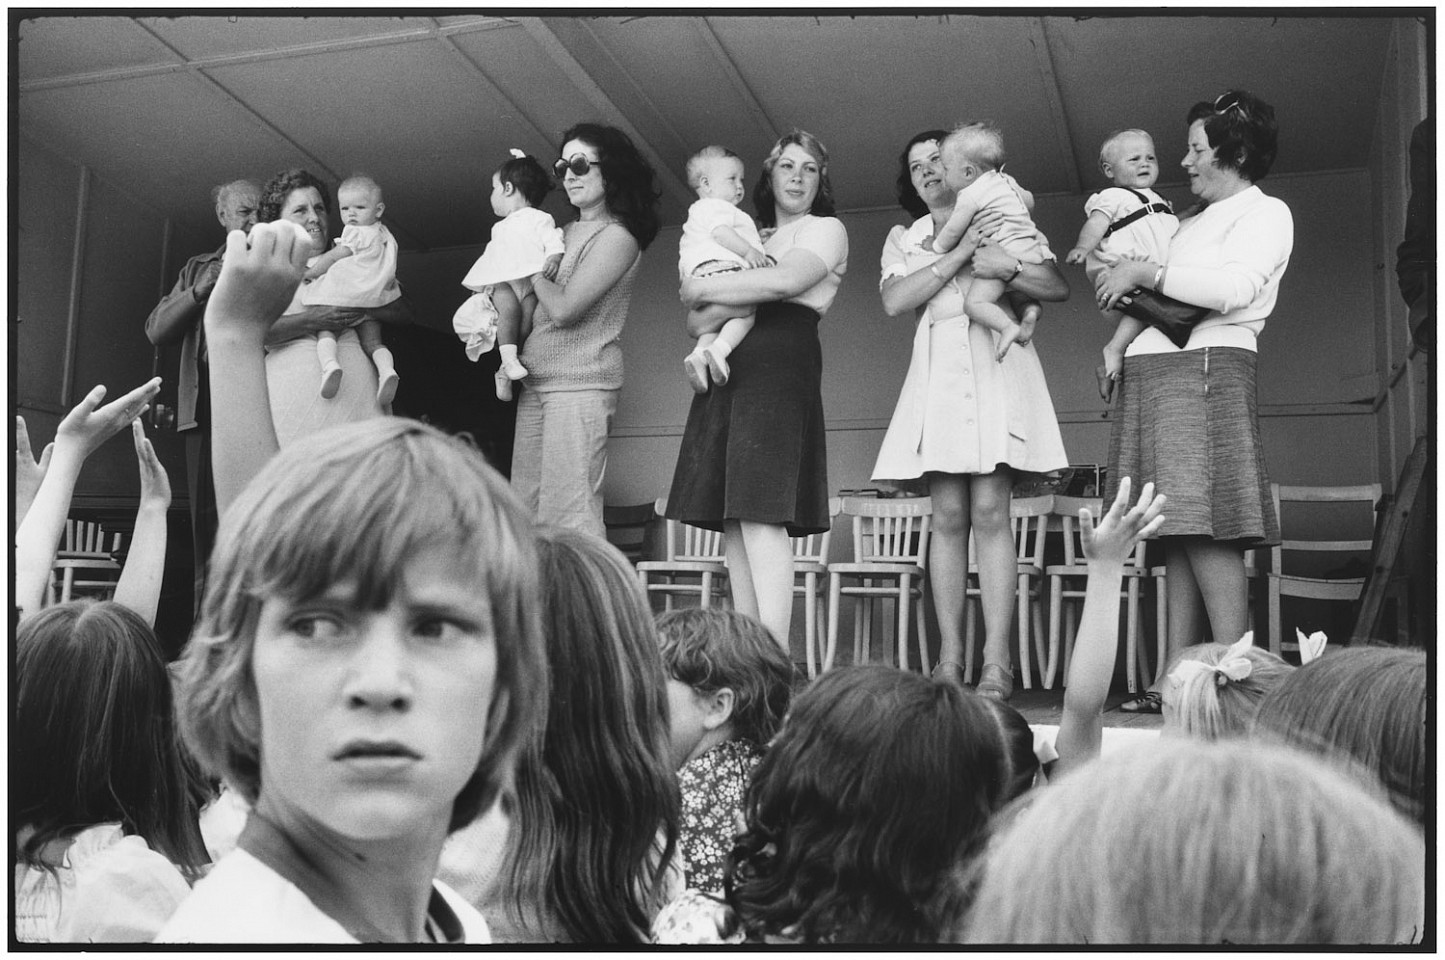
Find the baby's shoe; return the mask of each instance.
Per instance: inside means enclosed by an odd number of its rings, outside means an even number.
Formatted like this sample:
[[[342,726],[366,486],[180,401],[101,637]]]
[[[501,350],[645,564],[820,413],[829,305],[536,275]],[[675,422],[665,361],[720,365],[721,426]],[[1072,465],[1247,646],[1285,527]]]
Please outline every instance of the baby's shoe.
[[[709,391],[709,364],[706,351],[695,350],[684,358],[685,373],[694,392],[698,394],[703,394]]]
[[[529,371],[516,359],[508,359],[504,358],[502,362],[500,370],[512,381],[524,379],[528,375]]]
[[[708,346],[703,352],[713,384],[722,385],[727,383],[730,377],[730,367],[723,352],[717,350],[715,344]]]
[[[326,364],[323,368],[320,395],[323,399],[332,399],[338,393],[343,373],[342,368],[338,362],[333,361]]]
[[[399,376],[394,370],[383,375],[379,382],[377,397],[378,404],[383,407],[388,407],[394,399],[399,385]]]
[[[499,369],[494,376],[495,392],[498,399],[504,401],[510,401],[513,397],[512,379],[507,374],[504,370]]]

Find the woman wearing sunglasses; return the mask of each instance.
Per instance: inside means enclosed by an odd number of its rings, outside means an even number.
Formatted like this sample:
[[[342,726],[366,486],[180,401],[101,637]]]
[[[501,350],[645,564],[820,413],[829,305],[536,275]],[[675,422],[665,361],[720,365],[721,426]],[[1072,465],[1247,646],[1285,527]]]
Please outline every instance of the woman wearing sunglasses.
[[[832,304],[847,264],[847,234],[835,217],[826,148],[811,134],[795,129],[780,139],[765,160],[753,197],[759,228],[765,228],[765,251],[777,262],[773,266],[683,280],[680,295],[688,308],[704,302],[741,306],[757,305],[756,327],[729,358],[733,371],[729,381],[693,398],[668,502],[667,517],[723,532],[735,608],[761,621],[787,650],[793,595],[792,536],[820,532],[830,527],[823,409],[820,389],[822,362],[816,324]],[[688,328],[694,338],[718,327]]]
[[[1120,477],[1153,483],[1169,500],[1168,518],[1160,533],[1165,547],[1169,612],[1167,664],[1181,647],[1202,641],[1206,618],[1214,640],[1232,644],[1246,629],[1244,550],[1280,542],[1266,471],[1256,413],[1256,342],[1272,312],[1293,245],[1293,219],[1287,205],[1257,188],[1276,156],[1278,130],[1272,106],[1245,91],[1228,91],[1212,102],[1197,103],[1188,113],[1188,149],[1182,165],[1203,210],[1182,222],[1169,247],[1167,264],[1125,259],[1096,277],[1098,305],[1112,309],[1127,292],[1140,286],[1213,311],[1194,327],[1182,350],[1157,328],[1148,328],[1128,347],[1113,420],[1106,501],[1113,497]],[[1157,679],[1148,692],[1121,707],[1130,712],[1161,712]]]
[[[537,301],[532,329],[519,358],[529,372],[517,409],[511,480],[514,488],[537,520],[604,536],[601,487],[606,461],[606,442],[624,376],[620,340],[642,254],[660,229],[653,169],[622,130],[584,122],[564,132],[562,154],[553,169],[579,218],[563,227],[565,253],[555,281],[537,273],[532,280]]]

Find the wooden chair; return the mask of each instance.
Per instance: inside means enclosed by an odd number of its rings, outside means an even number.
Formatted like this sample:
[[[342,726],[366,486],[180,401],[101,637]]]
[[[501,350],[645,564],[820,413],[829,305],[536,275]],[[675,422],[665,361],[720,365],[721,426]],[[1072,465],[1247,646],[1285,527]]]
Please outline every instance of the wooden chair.
[[[871,651],[871,623],[875,599],[893,599],[897,606],[898,667],[908,669],[907,650],[910,614],[916,612],[920,665],[927,670],[927,645],[923,596],[932,502],[925,497],[892,499],[842,498],[841,513],[853,517],[853,561],[829,564],[828,640],[822,670],[831,669],[835,657],[841,599],[844,595],[855,597],[854,620],[854,663],[861,663]]]
[[[80,598],[111,599],[114,595],[121,567],[115,557],[121,550],[123,537],[118,533],[107,535],[98,523],[67,518],[63,541],[54,561],[50,593],[52,602],[65,602]]]
[[[664,610],[673,610],[673,598],[678,595],[698,597],[700,607],[710,607],[715,592],[720,595],[728,576],[724,558],[722,533],[710,531],[667,518],[665,528],[665,559],[636,563],[639,576],[648,595],[659,593],[664,597]],[[653,506],[657,515],[665,515],[667,498],[659,498]]]
[[[1019,661],[1016,673],[1025,689],[1032,689],[1029,643],[1031,634],[1041,674],[1044,670],[1046,635],[1043,628],[1043,593],[1045,537],[1053,509],[1054,495],[1047,494],[1042,496],[1012,499],[1010,506],[1010,518],[1016,550],[1017,574],[1016,596],[1017,608],[1016,618],[1019,642]],[[969,578],[965,588],[965,649],[964,658],[965,682],[973,683],[976,640],[976,611],[981,605],[981,593],[977,578],[978,570],[974,540],[970,534],[969,549]]]
[[[1050,587],[1049,657],[1044,668],[1044,688],[1051,689],[1060,665],[1060,650],[1062,645],[1062,669],[1066,678],[1086,589],[1087,571],[1079,530],[1078,510],[1086,505],[1097,520],[1102,511],[1102,499],[1055,496],[1054,514],[1060,518],[1063,535],[1063,563],[1046,566]],[[1137,693],[1142,676],[1146,687],[1153,674],[1139,640],[1141,624],[1140,607],[1141,585],[1144,580],[1153,580],[1156,606],[1156,670],[1162,668],[1166,654],[1167,616],[1166,574],[1164,566],[1148,567],[1145,563],[1145,542],[1140,540],[1132,557],[1125,565],[1121,596],[1125,601],[1126,675],[1129,693]]]
[[[839,517],[842,507],[842,499],[835,497],[829,500],[830,529],[822,533],[792,538],[795,576],[794,594],[803,598],[805,613],[805,646],[808,677],[816,677],[821,661],[820,640],[827,621],[827,598],[822,588],[828,574],[827,560],[831,542],[831,526]]]
[[[655,501],[640,504],[618,506],[604,504],[603,519],[608,541],[618,548],[634,565],[651,558],[651,525],[657,515]]]
[[[1282,635],[1281,598],[1287,596],[1310,599],[1355,602],[1360,596],[1366,577],[1328,577],[1308,576],[1286,571],[1285,556],[1303,553],[1369,557],[1373,549],[1374,509],[1382,494],[1381,485],[1377,483],[1351,486],[1304,486],[1271,484],[1274,505],[1283,533],[1286,521],[1280,507],[1284,504],[1319,504],[1356,505],[1369,513],[1360,521],[1361,527],[1372,531],[1370,539],[1301,539],[1285,536],[1280,544],[1272,548],[1270,568],[1267,574],[1269,589],[1269,643],[1271,651],[1278,655],[1300,649],[1292,634],[1287,638]]]

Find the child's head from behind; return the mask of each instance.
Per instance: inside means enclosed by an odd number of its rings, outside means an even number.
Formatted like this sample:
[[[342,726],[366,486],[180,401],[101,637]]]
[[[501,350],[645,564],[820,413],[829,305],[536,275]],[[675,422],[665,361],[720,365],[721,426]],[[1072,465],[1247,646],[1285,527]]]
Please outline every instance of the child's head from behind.
[[[397,775],[416,790],[395,792],[458,828],[488,806],[511,775],[515,751],[539,724],[545,688],[535,539],[529,519],[507,485],[469,444],[403,418],[377,418],[320,432],[280,452],[254,477],[221,520],[200,618],[182,662],[181,721],[186,739],[202,762],[253,804],[270,794],[342,833],[379,811],[350,809],[347,803],[369,801],[364,791],[350,790],[349,767],[375,762],[378,752],[415,762]],[[408,811],[400,800],[379,812],[404,819]]]
[[[790,703],[796,668],[767,629],[754,619],[731,610],[690,608],[662,614],[657,620],[663,660],[667,673],[674,762],[679,767],[718,743],[735,738],[766,745],[777,731]]]
[[[512,156],[493,173],[490,200],[493,212],[497,217],[504,217],[524,207],[540,207],[554,185],[552,178],[536,158],[513,148]]]
[[[1418,829],[1339,771],[1299,752],[1237,740],[1214,742],[1187,740],[1118,752],[1099,758],[1032,795],[967,872],[976,884],[962,932],[964,941],[979,943],[1336,943],[1382,943],[1418,939],[1424,912],[1424,846]]]
[[[945,183],[955,191],[965,188],[983,174],[1001,168],[1006,159],[1001,131],[990,120],[968,122],[955,128],[942,143],[940,154],[943,165]]]
[[[162,652],[152,630],[139,615],[119,603],[78,601],[47,607],[20,624],[15,647],[14,761],[25,774],[12,782],[12,810],[16,823],[36,830],[18,852],[21,859],[36,864],[43,844],[79,827],[119,821],[127,833],[141,835],[152,847],[183,868],[200,868],[206,861],[173,717],[171,683]]]
[[[719,199],[736,206],[745,195],[744,162],[734,152],[722,146],[711,145],[701,149],[688,160],[686,168],[687,182],[700,199]]]
[[[343,223],[347,225],[369,226],[378,222],[385,209],[382,191],[378,183],[369,176],[358,174],[347,178],[337,190],[338,209]]]
[[[1101,172],[1116,186],[1140,190],[1152,187],[1157,179],[1159,170],[1153,139],[1146,131],[1139,129],[1128,129],[1112,132],[1101,146],[1099,161]]]
[[[805,941],[924,942],[936,940],[947,921],[952,903],[951,872],[981,838],[989,817],[1014,786],[996,711],[974,693],[890,667],[860,666],[827,671],[796,698],[781,731],[756,769],[745,804],[747,825],[731,856],[729,901],[753,934],[775,934],[794,926]]]
[[[1162,688],[1164,733],[1212,739],[1245,736],[1263,698],[1293,673],[1295,668],[1271,652],[1254,647],[1250,633],[1234,644],[1207,643],[1185,647],[1170,665]]]
[[[1426,656],[1424,650],[1369,646],[1332,650],[1303,666],[1265,697],[1254,719],[1255,738],[1280,741],[1317,754],[1351,759],[1382,786],[1398,810],[1423,825],[1426,812],[1426,783],[1431,751],[1426,728],[1427,707]]]

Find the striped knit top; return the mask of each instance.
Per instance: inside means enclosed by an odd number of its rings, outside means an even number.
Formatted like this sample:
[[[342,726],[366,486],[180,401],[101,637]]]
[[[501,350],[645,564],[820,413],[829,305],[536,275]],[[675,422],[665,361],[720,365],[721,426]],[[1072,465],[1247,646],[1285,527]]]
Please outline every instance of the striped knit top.
[[[529,372],[527,387],[541,391],[617,390],[621,388],[623,377],[623,357],[619,340],[628,311],[641,258],[640,253],[618,281],[606,292],[573,324],[563,327],[556,324],[541,301],[534,311],[534,326],[519,357]],[[574,221],[563,228],[565,251],[556,282],[565,287],[577,266],[607,229],[626,230],[620,223],[609,221]]]

